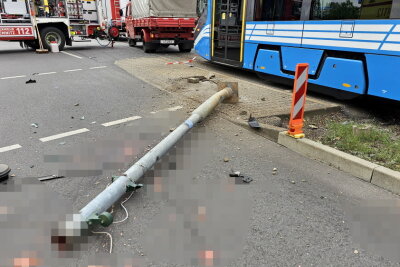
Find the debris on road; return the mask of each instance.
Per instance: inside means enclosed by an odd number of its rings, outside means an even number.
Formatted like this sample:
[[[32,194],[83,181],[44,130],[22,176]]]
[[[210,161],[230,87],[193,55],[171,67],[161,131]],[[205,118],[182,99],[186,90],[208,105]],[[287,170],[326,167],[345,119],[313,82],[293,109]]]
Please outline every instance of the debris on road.
[[[65,145],[67,143],[65,142],[60,142],[59,145]]]
[[[272,174],[275,175],[277,174],[278,170],[277,168],[273,168]]]
[[[74,105],[76,107],[80,105],[81,104],[77,103]]]
[[[83,116],[79,119],[81,120],[85,120],[85,117]]]
[[[246,176],[247,177],[243,177],[242,180],[244,183],[249,183],[253,181],[254,180],[250,177]]]
[[[260,129],[261,127],[259,123],[256,119],[257,118],[252,117],[251,113],[250,116],[248,120],[248,124],[251,128],[256,129]]]
[[[9,178],[9,174],[11,171],[11,170],[8,165],[2,164],[0,164],[0,182],[7,180]]]
[[[293,179],[291,182],[292,184],[296,184],[296,183]]]
[[[188,82],[194,84],[196,84],[200,82],[200,79],[198,78],[191,77],[193,78],[188,78]]]
[[[229,162],[231,160],[228,158],[224,158],[224,160],[223,158],[224,162]]]
[[[354,250],[354,254],[359,254],[359,251],[358,250]]]
[[[27,82],[26,80],[26,84],[29,84],[36,83],[36,80],[29,79]]]
[[[231,177],[241,177],[241,172],[238,171],[234,172],[233,171],[228,175]]]
[[[32,122],[31,127],[38,128],[39,127],[37,123],[33,123]]]
[[[264,97],[260,99],[262,100],[260,101],[266,101],[266,98]]]
[[[40,181],[45,181],[57,179],[65,178],[65,176],[51,175],[52,176],[48,176],[40,177],[37,179]]]
[[[311,124],[307,126],[311,129],[316,129],[320,128],[315,125]]]

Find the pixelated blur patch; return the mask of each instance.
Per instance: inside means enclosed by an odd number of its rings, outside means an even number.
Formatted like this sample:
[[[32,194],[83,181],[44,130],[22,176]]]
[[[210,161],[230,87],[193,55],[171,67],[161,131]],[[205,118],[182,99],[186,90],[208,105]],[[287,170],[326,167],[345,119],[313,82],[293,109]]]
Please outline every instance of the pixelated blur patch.
[[[148,118],[144,118],[127,124],[126,127],[119,127],[117,132],[110,137],[96,140],[83,145],[64,148],[60,146],[60,148],[57,153],[44,155],[43,159],[48,169],[52,170],[54,174],[71,178],[76,177],[88,177],[101,176],[106,171],[126,170],[139,158],[146,152],[160,142],[164,137],[170,133],[170,129],[180,124],[182,119],[183,114],[179,112],[160,112]]]
[[[146,253],[151,260],[162,262],[166,261],[172,264],[182,264],[194,266],[226,266],[240,254],[244,244],[248,228],[251,205],[248,187],[241,184],[237,184],[235,178],[230,178],[221,170],[218,177],[210,176],[198,180],[198,176],[202,173],[211,174],[205,167],[212,157],[212,149],[215,144],[211,135],[203,128],[196,128],[188,135],[165,157],[148,173],[144,179],[146,194],[153,199],[165,201],[166,205],[154,219],[144,235],[143,242]]]
[[[55,224],[65,221],[66,214],[72,214],[72,204],[55,193],[35,179],[18,179],[16,178],[9,181],[8,185],[0,185],[1,189],[0,196],[0,236],[2,241],[0,243],[0,266],[54,266],[52,263],[58,256],[52,248],[52,230]],[[27,263],[31,265],[23,265]]]
[[[399,226],[400,218],[400,199],[394,200],[370,200],[363,203],[357,207],[348,207],[346,213],[350,222],[352,236],[355,242],[359,244],[360,248],[364,249],[372,254],[378,255],[395,262],[400,262],[400,241],[400,230]]]

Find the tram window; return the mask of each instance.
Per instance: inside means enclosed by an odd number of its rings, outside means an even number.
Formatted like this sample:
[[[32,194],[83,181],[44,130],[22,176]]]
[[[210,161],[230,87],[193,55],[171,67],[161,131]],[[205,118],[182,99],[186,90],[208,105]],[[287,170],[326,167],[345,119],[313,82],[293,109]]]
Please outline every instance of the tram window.
[[[198,17],[202,16],[202,14],[203,14],[206,9],[207,11],[207,4],[208,0],[198,0],[197,3],[197,13]]]
[[[254,21],[281,21],[300,20],[302,3],[303,0],[255,0],[255,4]]]
[[[323,0],[313,0],[311,5],[310,20],[330,20],[353,19],[388,19],[390,16],[392,4],[392,0],[348,0],[344,1],[338,0],[327,1]]]

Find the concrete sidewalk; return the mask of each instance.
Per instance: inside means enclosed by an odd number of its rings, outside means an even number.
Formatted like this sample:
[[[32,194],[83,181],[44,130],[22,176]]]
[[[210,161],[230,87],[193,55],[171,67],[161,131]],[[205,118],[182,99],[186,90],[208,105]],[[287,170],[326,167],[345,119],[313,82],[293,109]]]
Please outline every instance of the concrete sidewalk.
[[[235,76],[235,72],[240,71],[233,68],[230,75],[226,73],[216,72],[214,68],[206,64],[204,60],[197,58],[193,64],[186,64],[166,65],[167,62],[184,61],[189,59],[177,58],[156,57],[152,58],[147,57],[143,58],[128,59],[117,61],[116,64],[123,69],[134,76],[159,88],[167,91],[177,93],[184,97],[192,99],[198,102],[202,102],[215,92],[217,87],[216,82],[221,81],[238,82],[239,86],[240,102],[232,106],[226,106],[220,111],[228,115],[231,119],[235,118],[239,120],[247,119],[250,114],[258,118],[262,117],[281,116],[289,115],[291,104],[292,94],[291,90],[278,89],[266,84],[251,81]],[[308,97],[306,108],[307,112],[315,112],[331,110],[336,110],[340,107],[334,103],[318,99],[314,97]],[[186,78],[195,76],[203,76],[207,78],[213,77],[212,79],[202,82],[196,84],[188,83]]]

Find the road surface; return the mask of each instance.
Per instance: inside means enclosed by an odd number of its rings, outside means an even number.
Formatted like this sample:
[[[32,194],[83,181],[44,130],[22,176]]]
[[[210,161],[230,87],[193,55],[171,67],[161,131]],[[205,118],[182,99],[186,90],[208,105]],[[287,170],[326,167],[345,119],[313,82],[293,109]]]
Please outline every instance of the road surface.
[[[53,262],[45,260],[44,266],[87,266],[97,264],[116,266],[137,262],[138,266],[398,266],[398,197],[324,164],[305,158],[213,114],[171,152],[144,181],[145,187],[137,191],[125,205],[129,215],[128,220],[105,229],[100,227],[93,230],[112,234],[113,254],[108,256],[110,241],[108,234],[94,234],[85,248],[68,258],[55,258]],[[96,43],[87,43],[66,49],[65,53],[41,55],[22,50],[15,45],[0,43],[0,91],[2,102],[0,106],[0,162],[11,166],[14,181],[25,177],[24,188],[14,188],[14,193],[2,193],[3,203],[14,205],[14,209],[0,209],[0,236],[11,242],[2,242],[0,253],[4,265],[7,260],[35,250],[38,258],[51,257],[45,250],[49,240],[50,221],[61,221],[64,214],[77,212],[108,185],[111,176],[120,174],[135,160],[186,117],[187,110],[181,109],[182,99],[153,87],[130,75],[113,64],[117,60],[132,57],[157,56],[144,54],[139,48],[129,48],[126,43],[117,44],[114,49],[97,47]],[[31,184],[34,178],[62,173],[66,178],[45,182],[45,187]],[[239,171],[253,180],[248,184],[229,178],[229,172]],[[123,220],[125,211],[117,204],[114,208],[115,220]],[[161,53],[172,57],[176,51],[172,49]],[[30,78],[37,83],[25,84]]]

